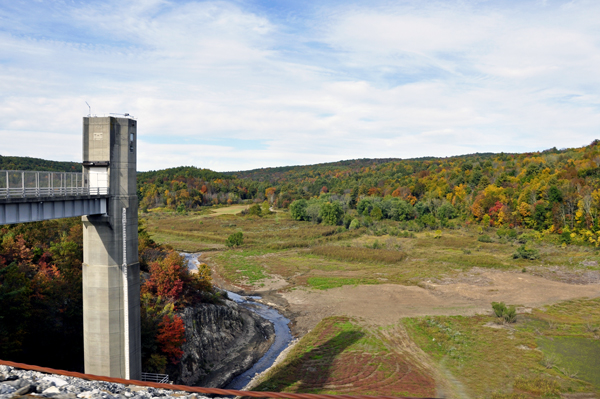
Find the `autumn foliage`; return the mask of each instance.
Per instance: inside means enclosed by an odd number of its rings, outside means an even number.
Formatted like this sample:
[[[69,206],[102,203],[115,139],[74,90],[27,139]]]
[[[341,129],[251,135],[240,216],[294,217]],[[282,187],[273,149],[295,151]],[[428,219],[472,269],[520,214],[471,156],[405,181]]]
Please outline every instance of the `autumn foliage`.
[[[82,226],[80,218],[73,218],[34,223],[0,226],[0,359],[10,360],[70,370],[83,370],[82,241]],[[188,271],[185,259],[176,252],[153,241],[146,232],[142,220],[140,224],[139,239],[140,264],[143,271],[141,293],[142,356],[144,371],[167,372],[168,365],[177,363],[182,355],[181,346],[185,338],[184,322],[178,314],[184,307],[214,300],[210,270],[207,265],[199,265],[197,273],[192,274]]]
[[[183,319],[176,315],[171,316],[167,315],[164,315],[162,320],[159,325],[157,340],[161,347],[161,351],[166,355],[172,364],[178,364],[183,352],[181,349],[181,345],[185,342],[185,329]]]
[[[150,276],[142,286],[142,293],[149,293],[154,296],[158,296],[169,299],[175,302],[179,300],[183,291],[183,285],[187,272],[182,265],[183,262],[180,255],[175,252],[170,252],[163,260],[154,262],[149,265],[150,271]]]
[[[210,268],[205,264],[199,264],[197,273],[190,273],[185,258],[175,251],[159,247],[153,241],[148,240],[144,252],[151,259],[148,263],[149,273],[141,287],[142,347],[142,361],[144,370],[161,373],[167,372],[168,364],[178,364],[183,354],[181,346],[185,340],[185,334],[184,321],[176,314],[186,306],[192,306],[199,303],[214,300]],[[146,237],[145,230],[139,236]]]
[[[83,316],[81,287],[82,283],[82,238],[81,221],[76,219],[61,220],[17,225],[0,226],[0,358],[8,360],[12,359],[31,364],[42,364],[58,368],[78,369],[83,361]]]

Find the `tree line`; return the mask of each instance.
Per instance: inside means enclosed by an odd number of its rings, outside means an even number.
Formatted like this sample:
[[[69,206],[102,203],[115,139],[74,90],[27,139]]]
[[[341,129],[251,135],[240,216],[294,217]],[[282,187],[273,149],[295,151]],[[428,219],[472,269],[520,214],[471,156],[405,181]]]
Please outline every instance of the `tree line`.
[[[238,203],[267,203],[273,207],[287,209],[297,200],[292,212],[296,219],[323,223],[348,224],[353,219],[368,223],[372,220],[388,219],[409,222],[422,228],[437,228],[462,223],[511,228],[530,228],[545,234],[557,234],[564,243],[576,242],[599,245],[600,233],[599,217],[600,205],[600,143],[596,140],[587,146],[560,150],[554,148],[539,152],[525,153],[475,154],[443,158],[368,160],[354,160],[314,165],[263,169],[210,175],[207,169],[183,168],[140,173],[138,178],[140,202],[144,208],[163,207],[181,211],[192,210],[201,206]]]

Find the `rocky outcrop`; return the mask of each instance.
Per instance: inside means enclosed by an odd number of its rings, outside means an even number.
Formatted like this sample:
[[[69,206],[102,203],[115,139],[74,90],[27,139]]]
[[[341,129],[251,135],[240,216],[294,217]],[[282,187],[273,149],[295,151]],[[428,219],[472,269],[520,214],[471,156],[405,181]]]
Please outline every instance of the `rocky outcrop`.
[[[223,387],[235,377],[249,368],[267,352],[274,339],[274,329],[271,323],[232,301],[227,300],[223,305],[204,304],[191,308],[186,308],[182,316],[185,323],[185,335],[186,341],[182,347],[184,354],[180,362],[177,379],[181,384],[206,387]]]

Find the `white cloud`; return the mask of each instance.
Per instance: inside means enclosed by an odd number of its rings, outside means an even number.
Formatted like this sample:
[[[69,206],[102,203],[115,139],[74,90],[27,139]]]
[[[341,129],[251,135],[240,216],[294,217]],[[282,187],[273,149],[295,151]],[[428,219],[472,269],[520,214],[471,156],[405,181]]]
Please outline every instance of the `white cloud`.
[[[37,4],[33,13],[0,7],[0,19],[10,21],[0,32],[0,154],[38,156],[43,158],[81,160],[81,117],[87,113],[86,100],[97,115],[128,112],[138,118],[140,129],[139,169],[143,170],[188,164],[220,170],[232,170],[370,157],[440,156],[479,151],[519,151],[584,145],[596,138],[600,120],[599,82],[600,37],[594,17],[600,10],[596,3],[547,4],[529,2],[510,7],[446,2],[379,7],[324,5],[301,24],[236,2],[183,2],[130,0],[125,2],[89,3],[79,6]],[[244,140],[258,141],[264,144],[258,149],[243,149]]]

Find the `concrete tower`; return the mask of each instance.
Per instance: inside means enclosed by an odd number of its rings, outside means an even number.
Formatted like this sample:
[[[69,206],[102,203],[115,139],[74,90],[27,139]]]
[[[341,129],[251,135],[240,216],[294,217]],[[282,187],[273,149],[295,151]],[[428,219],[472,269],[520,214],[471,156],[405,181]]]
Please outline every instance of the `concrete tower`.
[[[85,373],[105,376],[141,380],[140,285],[138,255],[138,204],[136,192],[136,153],[137,123],[134,119],[107,117],[84,117],[83,122],[83,173],[91,189],[97,189],[100,193],[109,191],[107,215],[87,216],[82,217],[84,246],[83,271],[84,352]]]

